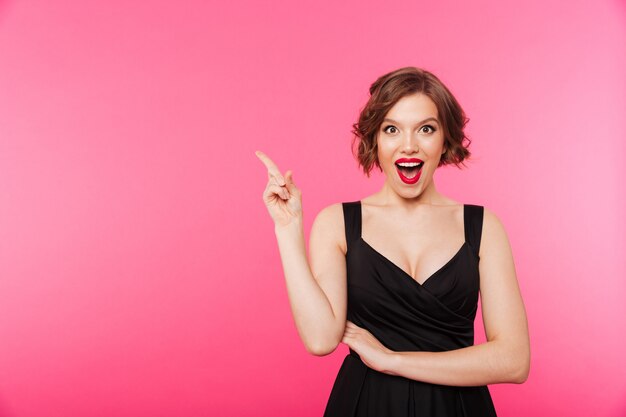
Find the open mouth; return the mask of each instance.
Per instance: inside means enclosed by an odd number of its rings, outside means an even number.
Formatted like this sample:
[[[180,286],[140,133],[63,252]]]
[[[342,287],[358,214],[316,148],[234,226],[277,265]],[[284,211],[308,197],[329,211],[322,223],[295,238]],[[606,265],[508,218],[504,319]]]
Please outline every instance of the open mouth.
[[[408,180],[413,180],[417,181],[419,173],[424,164],[423,160],[422,162],[416,163],[418,162],[403,162],[395,164],[397,168],[398,172],[403,180],[403,181]]]

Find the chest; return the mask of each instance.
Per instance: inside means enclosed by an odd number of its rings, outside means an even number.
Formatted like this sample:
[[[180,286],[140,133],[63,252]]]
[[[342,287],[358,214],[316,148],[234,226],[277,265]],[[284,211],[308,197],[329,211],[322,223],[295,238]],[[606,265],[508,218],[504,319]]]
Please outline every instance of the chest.
[[[430,215],[408,221],[400,216],[374,216],[364,212],[362,224],[361,240],[366,250],[370,250],[376,256],[394,265],[418,283],[422,284],[445,265],[457,256],[465,244],[465,237],[462,217],[455,212],[436,215]]]

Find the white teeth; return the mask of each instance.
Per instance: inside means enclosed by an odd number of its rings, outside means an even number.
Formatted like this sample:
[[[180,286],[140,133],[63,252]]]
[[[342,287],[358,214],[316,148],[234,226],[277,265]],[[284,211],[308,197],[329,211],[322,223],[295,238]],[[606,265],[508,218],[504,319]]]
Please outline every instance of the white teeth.
[[[423,162],[418,163],[414,162],[403,162],[401,163],[397,163],[397,165],[404,167],[415,167],[421,165]]]

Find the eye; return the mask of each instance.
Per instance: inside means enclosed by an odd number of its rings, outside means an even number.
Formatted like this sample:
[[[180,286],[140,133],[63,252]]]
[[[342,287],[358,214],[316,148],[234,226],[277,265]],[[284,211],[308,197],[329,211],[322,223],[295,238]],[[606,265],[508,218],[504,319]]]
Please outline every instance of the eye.
[[[396,127],[392,125],[387,125],[383,130],[383,132],[388,133],[395,133],[397,131]],[[389,129],[393,129],[393,131],[389,131]]]
[[[433,126],[429,125],[426,125],[421,128],[424,129],[426,128],[430,130],[426,132],[424,132],[429,134],[435,132],[436,130]]]

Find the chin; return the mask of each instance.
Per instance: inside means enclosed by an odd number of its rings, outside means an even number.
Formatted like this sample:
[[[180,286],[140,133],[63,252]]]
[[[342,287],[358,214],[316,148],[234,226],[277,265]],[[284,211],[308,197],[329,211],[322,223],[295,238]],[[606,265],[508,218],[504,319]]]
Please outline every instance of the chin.
[[[421,195],[423,191],[421,187],[413,187],[415,188],[407,189],[402,189],[396,190],[397,194],[405,198],[413,198],[417,197]]]

